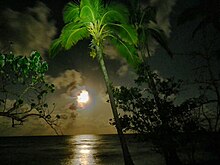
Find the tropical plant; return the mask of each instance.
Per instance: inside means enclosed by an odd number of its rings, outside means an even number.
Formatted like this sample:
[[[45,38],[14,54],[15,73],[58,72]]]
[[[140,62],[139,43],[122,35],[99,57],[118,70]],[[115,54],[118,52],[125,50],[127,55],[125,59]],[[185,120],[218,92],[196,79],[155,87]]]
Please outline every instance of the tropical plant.
[[[90,49],[90,56],[97,59],[100,65],[102,71],[109,96],[110,102],[112,109],[113,115],[116,122],[116,127],[122,147],[125,164],[133,164],[122,130],[119,120],[117,111],[111,87],[111,85],[107,71],[103,57],[103,53],[104,43],[106,40],[114,45],[118,49],[122,56],[124,56],[131,65],[135,67],[139,64],[139,59],[136,53],[135,47],[137,44],[138,38],[135,29],[131,27],[128,23],[128,12],[126,8],[122,5],[118,3],[113,4],[108,4],[104,5],[100,0],[81,0],[80,3],[69,3],[65,6],[64,11],[64,21],[66,25],[63,28],[59,38],[55,40],[52,44],[50,51],[50,55],[54,56],[55,54],[63,48],[65,49],[69,49],[79,41],[85,38],[89,39],[89,37],[91,38]]]
[[[155,7],[144,4],[144,2],[140,0],[130,0],[129,6],[130,12],[130,22],[135,28],[138,33],[138,48],[140,52],[142,60],[147,61],[146,57],[150,57],[151,56],[151,52],[149,46],[150,42],[155,41],[164,49],[165,49],[168,54],[172,57],[173,55],[171,51],[168,46],[167,39],[167,37],[163,29],[158,24],[156,19],[156,15],[157,11]]]
[[[135,0],[131,0],[130,6],[131,6],[130,10],[131,16],[130,20],[132,25],[134,25],[136,30],[138,33],[138,49],[140,53],[140,58],[142,62],[146,65],[145,68],[147,69],[146,72],[149,75],[145,78],[147,78],[149,85],[151,88],[153,92],[155,100],[157,104],[158,108],[160,108],[159,94],[157,90],[152,76],[150,67],[148,63],[148,58],[151,57],[151,53],[149,49],[149,45],[150,39],[154,39],[160,46],[166,50],[168,54],[172,57],[173,55],[171,51],[168,46],[166,34],[165,33],[160,27],[157,23],[156,18],[156,10],[154,7],[150,6],[145,6],[143,7],[140,0],[136,1]]]
[[[116,102],[116,105],[119,110],[122,110],[120,117],[121,123],[122,123],[123,131],[127,132],[132,132],[136,133],[141,136],[145,140],[151,140],[159,152],[163,154],[167,165],[182,164],[177,153],[177,148],[178,150],[180,145],[181,147],[182,141],[185,148],[187,144],[191,147],[195,143],[195,139],[191,137],[193,134],[198,132],[201,128],[199,115],[200,99],[194,98],[185,99],[180,103],[175,101],[178,97],[180,93],[182,84],[181,80],[175,82],[174,78],[164,78],[160,77],[157,73],[151,72],[155,85],[156,89],[159,94],[160,109],[155,101],[153,89],[149,84],[147,79],[149,70],[144,64],[139,67],[141,68],[138,72],[138,79],[134,82],[136,82],[136,86],[130,88],[122,86],[114,89],[113,91]],[[189,161],[193,162],[194,154],[195,150],[187,150],[188,152],[192,151],[191,156],[192,160]],[[114,125],[114,121],[110,120],[110,122]]]
[[[59,117],[59,115],[52,115],[53,110],[49,110],[49,106],[46,100],[47,94],[54,91],[54,85],[49,83],[45,82],[45,73],[48,69],[48,65],[47,62],[43,61],[39,53],[34,51],[29,57],[21,56],[17,56],[11,53],[9,54],[0,54],[0,116],[3,117],[10,118],[12,122],[12,127],[15,127],[17,125],[22,125],[28,118],[33,117],[38,117],[46,121],[46,123],[58,133],[56,128]]]

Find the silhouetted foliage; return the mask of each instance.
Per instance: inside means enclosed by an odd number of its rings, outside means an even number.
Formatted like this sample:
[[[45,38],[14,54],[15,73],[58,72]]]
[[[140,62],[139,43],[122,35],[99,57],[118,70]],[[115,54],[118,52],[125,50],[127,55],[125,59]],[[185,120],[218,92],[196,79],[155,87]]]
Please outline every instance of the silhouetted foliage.
[[[220,132],[220,126],[219,122],[220,118],[220,73],[218,68],[219,58],[220,48],[219,50],[220,38],[219,32],[220,28],[220,16],[219,18],[220,10],[220,1],[216,0],[210,0],[212,1],[205,0],[201,0],[192,7],[185,10],[179,17],[179,24],[183,24],[190,21],[199,21],[199,23],[192,32],[192,38],[191,42],[194,46],[192,50],[188,53],[193,61],[194,63],[193,73],[195,73],[195,77],[193,81],[194,85],[196,85],[198,89],[200,101],[200,108],[201,116],[203,119],[203,126],[207,131],[212,132]]]
[[[195,77],[194,82],[197,86],[199,92],[200,104],[200,109],[203,119],[203,124],[206,130],[210,132],[219,132],[220,130],[220,125],[219,123],[220,117],[220,73],[216,69],[214,64],[219,60],[214,56],[214,52],[209,50],[210,49],[205,49],[208,51],[202,52],[202,48],[200,53],[199,51],[199,54],[194,53],[190,54],[195,57],[196,60],[203,60],[202,64],[197,64],[194,69]]]
[[[52,113],[55,106],[50,110],[47,102],[46,101],[46,96],[50,93],[54,91],[54,85],[46,82],[45,79],[45,73],[48,69],[48,65],[46,61],[43,61],[39,53],[34,51],[29,57],[21,56],[17,56],[11,53],[9,54],[0,54],[0,116],[10,118],[12,122],[12,127],[18,125],[22,125],[29,117],[35,116],[41,118],[45,120],[47,124],[56,131],[55,127],[59,118],[59,115],[54,116]]]
[[[138,34],[138,50],[140,50],[142,60],[147,60],[144,58],[151,56],[152,50],[150,50],[150,44],[152,41],[156,41],[169,55],[169,56],[173,57],[173,54],[168,46],[167,37],[164,30],[163,30],[157,22],[156,18],[156,14],[157,12],[155,7],[148,5],[147,5],[142,1],[131,0],[127,1],[129,7],[130,17],[130,22],[135,28]]]
[[[175,101],[177,97],[180,93],[182,82],[181,80],[175,82],[174,78],[169,78],[165,79],[161,77],[155,72],[150,71],[148,66],[142,65],[138,71],[138,77],[136,81],[137,87],[133,87],[129,88],[121,86],[120,88],[114,88],[114,96],[116,99],[116,104],[119,109],[124,110],[120,118],[124,131],[131,131],[149,137],[158,148],[160,152],[164,154],[165,158],[167,164],[181,164],[176,151],[183,140],[186,146],[187,141],[182,138],[180,141],[180,135],[186,137],[203,130],[200,125],[200,119],[198,113],[198,109],[200,105],[199,99],[195,98],[185,99],[184,101],[180,102]],[[149,73],[153,79],[155,85],[154,90],[149,84]],[[154,97],[155,93],[155,87],[158,94],[157,102]],[[111,120],[111,125],[115,122]]]

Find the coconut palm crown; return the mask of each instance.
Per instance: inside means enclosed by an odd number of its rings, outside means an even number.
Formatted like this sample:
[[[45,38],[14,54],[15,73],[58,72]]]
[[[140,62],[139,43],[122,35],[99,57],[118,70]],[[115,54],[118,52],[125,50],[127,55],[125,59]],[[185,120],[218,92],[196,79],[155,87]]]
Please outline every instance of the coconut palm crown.
[[[59,38],[54,41],[49,51],[50,55],[53,56],[57,54],[61,49],[70,49],[74,45],[80,40],[87,38],[91,38],[91,42],[90,47],[91,49],[90,54],[94,59],[97,54],[95,47],[98,46],[102,51],[106,40],[114,45],[122,56],[125,57],[128,63],[135,67],[139,64],[139,59],[137,55],[135,47],[138,41],[137,34],[134,28],[128,24],[128,13],[127,9],[123,5],[117,4],[104,5],[100,0],[81,0],[79,4],[70,2],[66,5],[64,9],[63,17],[65,25],[62,30]]]

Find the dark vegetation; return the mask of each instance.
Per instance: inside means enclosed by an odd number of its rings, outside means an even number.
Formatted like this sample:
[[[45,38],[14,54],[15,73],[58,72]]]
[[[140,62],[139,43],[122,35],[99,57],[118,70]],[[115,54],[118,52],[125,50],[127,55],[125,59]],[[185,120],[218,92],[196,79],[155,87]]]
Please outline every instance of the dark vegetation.
[[[11,119],[12,128],[18,125],[22,125],[28,119],[32,117],[37,117],[44,120],[47,124],[56,131],[57,122],[60,117],[57,115],[52,114],[55,107],[55,104],[51,109],[46,100],[46,96],[54,91],[54,85],[46,82],[45,79],[45,73],[48,69],[48,65],[46,61],[43,61],[39,53],[34,51],[29,57],[21,56],[17,56],[11,53],[5,54],[1,53],[0,56],[0,116],[5,117]]]
[[[129,9],[128,11],[123,5],[111,5],[109,0],[107,4],[103,4],[98,0],[93,1],[83,0],[79,3],[68,3],[64,10],[64,19],[65,25],[59,38],[54,41],[49,53],[53,56],[59,51],[64,48],[69,49],[80,40],[91,38],[90,51],[91,57],[97,59],[103,74],[110,99],[111,106],[113,111],[114,119],[110,119],[110,123],[116,126],[119,136],[124,154],[125,164],[133,164],[122,132],[136,133],[141,140],[151,140],[155,147],[154,150],[164,155],[164,158],[167,165],[198,164],[217,164],[220,160],[220,120],[220,74],[214,65],[219,59],[219,31],[220,23],[219,19],[220,7],[218,0],[203,0],[195,6],[184,11],[180,16],[178,22],[179,25],[195,20],[200,22],[191,33],[192,35],[191,41],[195,41],[195,46],[188,52],[182,54],[190,57],[195,61],[200,61],[191,72],[195,73],[194,79],[186,82],[182,80],[176,80],[174,77],[166,78],[151,69],[149,59],[153,56],[148,43],[153,40],[159,44],[166,52],[168,56],[163,58],[175,58],[175,54],[170,50],[165,33],[158,25],[156,19],[156,9],[150,6],[142,7],[141,1],[131,0],[127,2]],[[0,54],[0,116],[10,118],[12,122],[12,126],[21,125],[31,116],[35,116],[45,120],[54,130],[60,116],[52,114],[53,110],[49,106],[46,101],[46,97],[48,93],[53,92],[54,88],[52,84],[46,83],[44,75],[48,68],[47,63],[42,60],[39,53],[35,52],[30,57],[16,56],[12,54]],[[122,86],[118,88],[111,87],[104,61],[104,55],[103,50],[107,41],[115,45],[124,58],[134,67],[138,77],[135,81],[135,87],[128,87]],[[186,85],[193,88],[195,95],[187,97],[182,97],[183,90]],[[120,114],[116,111],[120,109]],[[120,16],[121,20],[117,20]]]
[[[186,56],[190,56],[196,65],[192,71],[195,75],[194,79],[189,81],[177,80],[173,77],[169,78],[165,78],[152,70],[148,62],[151,55],[148,46],[146,37],[150,35],[144,35],[143,30],[139,30],[140,39],[139,40],[139,48],[143,62],[136,71],[138,77],[135,81],[136,87],[128,87],[122,86],[118,88],[114,88],[114,95],[116,102],[117,108],[121,110],[120,117],[121,123],[124,132],[135,133],[143,140],[151,140],[155,147],[155,151],[163,154],[167,165],[180,164],[219,164],[219,153],[220,147],[219,143],[220,135],[220,126],[219,122],[220,112],[220,99],[219,95],[220,81],[220,72],[215,66],[219,58],[219,9],[215,6],[219,6],[219,2],[214,0],[210,3],[207,1],[202,1],[197,5],[184,11],[179,18],[178,24],[183,24],[195,20],[200,22],[191,33],[192,37],[191,39],[195,46],[188,52],[182,54]],[[184,97],[183,95],[185,86],[194,90],[195,96]],[[156,40],[168,53],[172,55],[170,50],[165,46],[165,42],[157,37]],[[110,119],[110,123],[114,126],[114,120]],[[147,17],[151,20],[147,22],[154,21],[153,17]],[[132,20],[138,20],[138,16],[137,18]]]

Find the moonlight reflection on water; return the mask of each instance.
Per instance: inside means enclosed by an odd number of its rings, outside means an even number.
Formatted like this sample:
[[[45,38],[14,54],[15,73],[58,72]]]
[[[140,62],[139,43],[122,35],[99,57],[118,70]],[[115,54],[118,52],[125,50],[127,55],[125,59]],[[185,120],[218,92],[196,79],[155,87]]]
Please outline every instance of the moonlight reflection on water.
[[[71,139],[70,140],[70,144],[72,143],[76,144],[74,148],[73,147],[73,152],[74,154],[72,160],[71,159],[69,163],[66,164],[81,165],[93,165],[97,164],[95,157],[96,153],[97,153],[96,149],[97,147],[97,143],[99,139],[99,137],[94,135],[77,135],[79,136],[75,136]]]
[[[16,165],[22,165],[26,164],[37,165],[119,165],[124,164],[123,157],[121,149],[119,140],[117,135],[75,135],[71,136],[49,136],[17,137],[0,137],[0,165],[7,165],[11,164]],[[150,143],[136,142],[133,135],[127,135],[128,145],[131,152],[132,157],[136,165],[146,165],[146,161],[148,165],[164,165],[164,161],[159,153],[152,152],[152,144]]]

